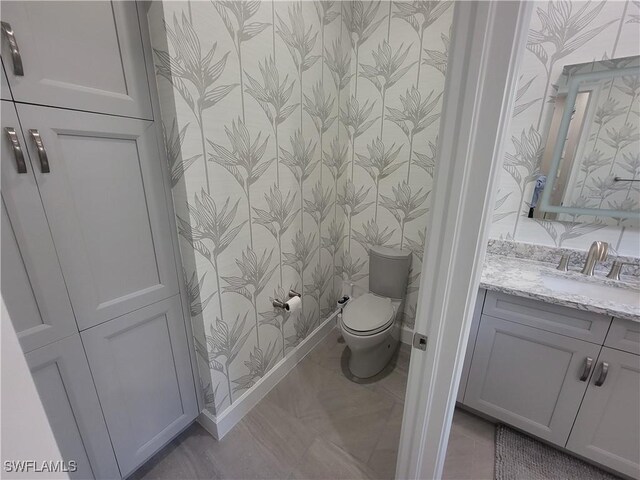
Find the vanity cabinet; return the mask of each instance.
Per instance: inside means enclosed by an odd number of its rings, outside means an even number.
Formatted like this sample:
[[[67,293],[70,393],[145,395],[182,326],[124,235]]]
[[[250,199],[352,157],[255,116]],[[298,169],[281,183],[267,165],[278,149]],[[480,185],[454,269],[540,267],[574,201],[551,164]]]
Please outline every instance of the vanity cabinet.
[[[583,400],[567,445],[568,449],[580,455],[610,467],[627,475],[638,478],[640,471],[640,356],[606,347],[603,347],[595,371]]]
[[[457,400],[464,405],[593,461],[635,478],[640,478],[640,354],[640,322],[619,319],[488,290],[483,304],[477,305],[470,337],[465,362],[469,367],[466,382],[464,368]]]
[[[615,318],[613,321],[605,342],[605,346],[615,349],[620,350],[638,355],[640,355],[640,321],[634,321],[619,319]]]
[[[564,445],[568,438],[582,398],[586,389],[589,372],[585,370],[586,362],[595,362],[600,350],[600,346],[505,320],[482,315],[465,396],[465,403],[471,407],[551,442]]]
[[[484,303],[485,302],[486,290],[480,289],[477,296],[471,325],[461,377],[458,391],[456,401],[461,403],[463,402],[470,371],[472,358],[478,331]]]
[[[483,310],[483,315],[499,318],[568,337],[602,345],[611,323],[611,318],[596,313],[583,311],[563,306],[547,303],[532,299],[514,296],[496,292],[488,292],[486,298]]]

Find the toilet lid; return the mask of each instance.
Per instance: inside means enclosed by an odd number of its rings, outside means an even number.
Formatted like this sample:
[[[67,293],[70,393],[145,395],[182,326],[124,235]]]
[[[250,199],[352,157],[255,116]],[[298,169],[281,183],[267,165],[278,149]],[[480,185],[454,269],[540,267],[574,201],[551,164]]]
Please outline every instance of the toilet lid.
[[[360,332],[365,332],[375,330],[385,326],[393,320],[394,312],[392,301],[388,298],[379,296],[368,293],[351,300],[343,310],[342,320],[345,326],[352,330]]]

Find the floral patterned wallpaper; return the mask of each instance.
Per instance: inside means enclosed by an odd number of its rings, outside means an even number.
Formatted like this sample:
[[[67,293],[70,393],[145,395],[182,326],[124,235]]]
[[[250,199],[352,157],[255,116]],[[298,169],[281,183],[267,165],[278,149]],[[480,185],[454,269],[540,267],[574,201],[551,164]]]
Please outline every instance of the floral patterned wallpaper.
[[[507,146],[490,237],[508,239],[551,246],[574,248],[586,250],[594,240],[608,241],[614,253],[631,256],[640,256],[640,229],[616,222],[610,226],[602,221],[586,219],[577,223],[528,219],[527,215],[535,181],[539,173],[540,161],[553,111],[553,97],[564,66],[636,55],[640,54],[640,2],[634,0],[593,2],[573,1],[553,1],[535,2],[532,15],[527,46],[520,68],[520,80],[511,127],[511,139]],[[637,106],[624,110],[625,123],[637,131],[640,118]],[[637,171],[638,149],[630,148],[620,153],[622,161],[626,159],[630,162],[629,167]],[[634,102],[626,100],[626,107]],[[608,128],[616,128],[613,123]]]
[[[153,4],[149,13],[163,121],[174,183],[173,193],[199,363],[199,370],[207,407],[214,413],[224,410],[280,360],[334,310],[341,291],[341,277],[335,274],[340,258],[338,249],[323,248],[322,241],[337,230],[340,211],[334,208],[336,187],[342,177],[325,158],[337,154],[340,92],[329,71],[330,61],[344,62],[345,56],[331,47],[340,44],[339,4],[253,1],[167,2]],[[304,293],[301,315],[289,315],[270,306],[273,298],[287,299],[289,288]]]
[[[408,327],[413,323],[433,173],[453,5],[446,1],[303,1],[160,1],[151,5],[149,16],[167,148],[170,164],[183,264],[191,302],[191,313],[199,363],[199,371],[209,411],[220,414],[333,312],[338,298],[353,287],[355,295],[368,286],[368,249],[372,244],[408,248],[414,252],[405,318]],[[271,298],[284,298],[290,288],[303,293],[303,313],[289,316],[271,308]]]
[[[414,323],[420,271],[425,239],[426,217],[429,207],[434,169],[450,32],[453,15],[453,2],[416,1],[412,2],[378,2],[366,3],[352,2],[352,13],[345,17],[344,27],[351,40],[353,65],[359,65],[352,72],[352,86],[343,118],[349,150],[347,182],[338,199],[345,216],[345,243],[343,262],[343,278],[347,285],[354,283],[356,294],[368,287],[368,248],[374,244],[412,250],[413,254],[404,314],[406,327],[412,328]],[[369,29],[362,29],[360,18],[368,18]]]
[[[624,75],[598,82],[593,88],[592,95],[586,115],[586,123],[572,171],[564,194],[565,204],[574,207],[608,209],[639,212],[640,207],[640,187],[636,182],[615,181],[616,178],[635,180],[640,174],[640,122],[633,122],[632,113],[640,111],[640,75]],[[605,62],[606,68],[612,69],[638,66],[638,57]],[[597,217],[598,220],[607,224],[619,225],[634,224],[629,220],[606,217]],[[593,63],[577,69],[572,74],[592,71]],[[578,216],[576,220],[584,222],[586,217]],[[593,220],[593,216],[585,221]]]

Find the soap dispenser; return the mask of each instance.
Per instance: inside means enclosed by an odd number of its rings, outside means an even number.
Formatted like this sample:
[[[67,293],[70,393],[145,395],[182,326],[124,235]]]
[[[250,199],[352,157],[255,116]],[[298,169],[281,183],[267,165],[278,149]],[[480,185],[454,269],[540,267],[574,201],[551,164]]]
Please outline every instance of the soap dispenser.
[[[529,209],[528,218],[533,218],[535,209],[538,203],[546,184],[547,179],[547,175],[541,175],[537,178],[533,194]]]

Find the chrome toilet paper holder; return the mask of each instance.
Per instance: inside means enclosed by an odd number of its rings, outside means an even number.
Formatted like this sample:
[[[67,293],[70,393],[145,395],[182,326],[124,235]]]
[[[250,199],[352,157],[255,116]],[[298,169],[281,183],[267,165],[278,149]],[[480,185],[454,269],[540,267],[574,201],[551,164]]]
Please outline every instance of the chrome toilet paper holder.
[[[278,299],[274,299],[272,303],[273,307],[277,308],[281,308],[288,311],[289,309],[289,305],[285,302],[282,301]],[[297,297],[301,297],[301,294],[291,289],[290,289],[288,294],[289,298]]]

